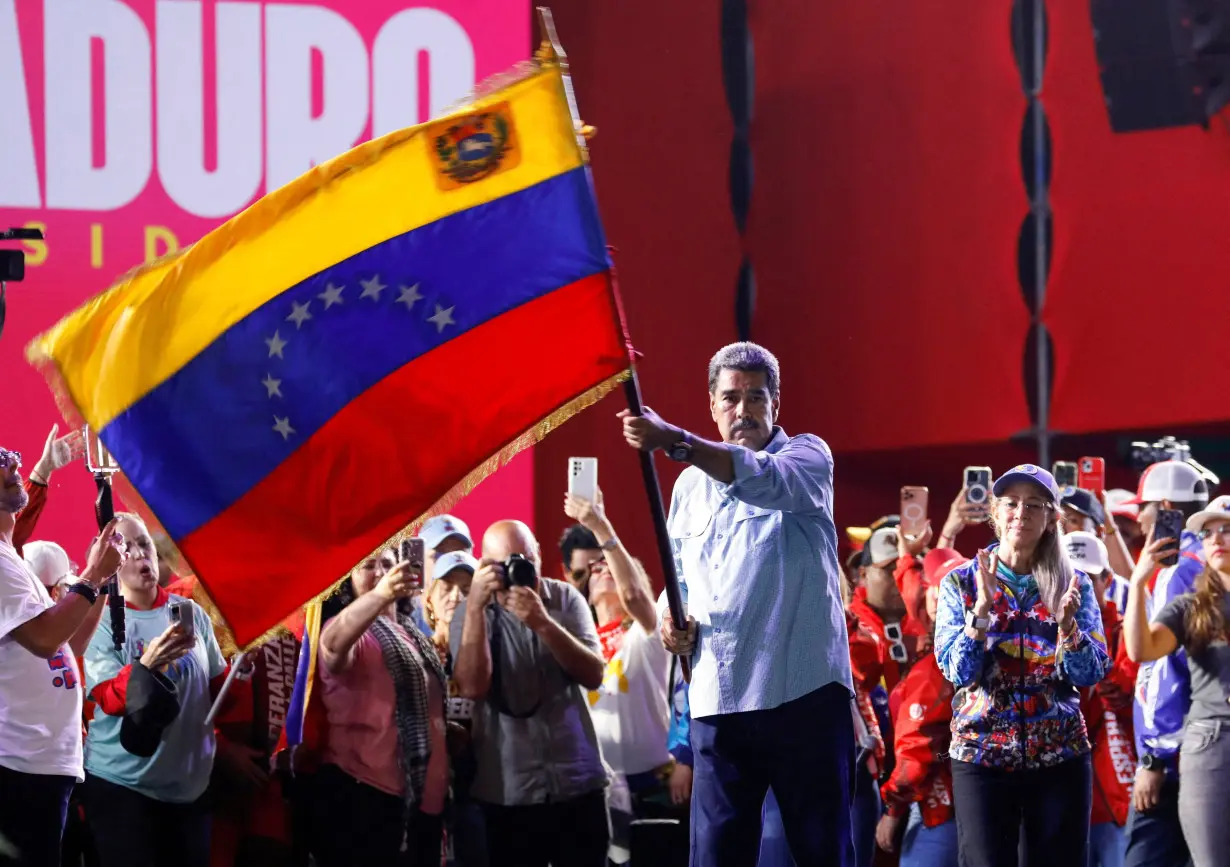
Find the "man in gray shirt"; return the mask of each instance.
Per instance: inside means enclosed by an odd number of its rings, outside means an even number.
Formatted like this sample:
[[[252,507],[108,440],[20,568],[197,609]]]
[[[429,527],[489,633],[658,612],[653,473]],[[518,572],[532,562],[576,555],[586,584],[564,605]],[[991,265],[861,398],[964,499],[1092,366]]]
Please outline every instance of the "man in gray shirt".
[[[517,521],[502,521],[492,525],[483,537],[482,562],[465,601],[457,607],[450,630],[455,679],[463,696],[475,700],[473,739],[477,769],[470,796],[483,805],[490,867],[604,867],[610,838],[605,795],[606,773],[583,689],[597,689],[603,680],[604,663],[592,615],[584,598],[568,583],[541,577],[540,547],[527,526]],[[512,555],[520,555],[533,568],[533,586],[507,586],[505,564]]]

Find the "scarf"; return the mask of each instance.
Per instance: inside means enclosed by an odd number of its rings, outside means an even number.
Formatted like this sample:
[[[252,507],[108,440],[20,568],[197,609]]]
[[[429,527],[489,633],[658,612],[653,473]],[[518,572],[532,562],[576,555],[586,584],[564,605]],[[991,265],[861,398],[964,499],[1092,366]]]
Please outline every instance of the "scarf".
[[[447,694],[446,677],[434,645],[417,627],[410,616],[398,611],[397,622],[414,643],[423,662],[417,660],[388,617],[381,615],[370,628],[381,646],[384,661],[393,681],[395,692],[395,721],[397,727],[400,765],[405,777],[405,800],[408,812],[420,801],[431,751],[430,731],[431,719],[428,701],[427,668],[438,679],[443,694]]]

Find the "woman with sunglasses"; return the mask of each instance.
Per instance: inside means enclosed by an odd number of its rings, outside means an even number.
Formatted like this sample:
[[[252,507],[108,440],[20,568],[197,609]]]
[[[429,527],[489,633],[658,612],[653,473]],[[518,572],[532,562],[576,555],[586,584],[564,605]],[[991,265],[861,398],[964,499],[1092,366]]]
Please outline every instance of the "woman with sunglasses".
[[[1109,660],[1098,607],[1089,578],[1073,569],[1059,541],[1058,517],[1059,489],[1050,473],[1029,463],[1011,469],[994,483],[991,519],[1000,543],[978,553],[977,561],[956,569],[943,580],[936,620],[936,658],[944,675],[955,687],[950,749],[954,804],[962,863],[968,867],[1017,867],[1021,842],[1026,865],[1086,867],[1092,784],[1089,738],[1079,704],[1078,688],[1098,683],[1107,671]]]
[[[1230,862],[1230,828],[1226,805],[1230,795],[1230,633],[1227,629],[1230,609],[1230,496],[1221,496],[1188,519],[1186,529],[1200,538],[1206,563],[1195,584],[1195,591],[1174,598],[1149,622],[1146,607],[1147,585],[1156,565],[1179,553],[1179,541],[1173,538],[1151,539],[1132,576],[1123,635],[1129,657],[1137,663],[1151,662],[1185,648],[1190,676],[1190,701],[1180,753],[1179,821],[1195,867],[1223,867]]]

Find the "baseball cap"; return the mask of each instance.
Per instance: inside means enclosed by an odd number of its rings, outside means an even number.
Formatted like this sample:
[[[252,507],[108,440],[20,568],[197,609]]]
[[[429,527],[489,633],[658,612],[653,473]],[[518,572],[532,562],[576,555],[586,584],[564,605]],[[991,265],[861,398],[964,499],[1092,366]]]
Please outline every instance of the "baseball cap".
[[[1172,460],[1151,464],[1141,476],[1137,496],[1127,502],[1138,505],[1166,500],[1185,503],[1200,503],[1208,501],[1208,483],[1199,471],[1186,462]]]
[[[63,582],[75,580],[71,572],[72,567],[68,555],[60,545],[47,541],[33,541],[25,544],[23,548],[23,559],[45,587],[52,588]]]
[[[1120,516],[1129,517],[1134,520],[1139,516],[1139,506],[1133,502],[1135,497],[1133,493],[1125,489],[1112,489],[1106,492],[1106,505],[1109,509],[1112,516]]]
[[[463,568],[473,574],[479,569],[479,562],[466,551],[457,551],[441,555],[436,559],[432,576],[433,580],[441,578],[454,569]]]
[[[923,559],[922,571],[924,585],[928,587],[938,586],[943,579],[954,569],[968,562],[967,558],[954,549],[948,548],[937,548],[928,552]]]
[[[1215,519],[1230,519],[1230,496],[1223,495],[1216,498],[1208,504],[1207,508],[1192,515],[1186,522],[1186,528],[1189,532],[1198,533],[1208,521]]]
[[[849,539],[856,549],[861,550],[876,530],[887,527],[897,527],[900,523],[900,515],[889,515],[879,518],[866,527],[847,527],[846,532]]]
[[[1052,503],[1058,503],[1060,499],[1060,491],[1051,472],[1032,464],[1021,464],[1007,471],[994,482],[992,490],[993,495],[997,497],[1003,496],[1003,492],[1011,485],[1016,482],[1025,481],[1031,482],[1040,487],[1048,494]]]
[[[894,561],[898,558],[898,535],[896,527],[882,527],[872,533],[863,550],[862,566],[883,566]]]
[[[1074,567],[1087,574],[1101,574],[1110,570],[1107,549],[1102,541],[1094,534],[1082,531],[1065,534],[1061,540]]]
[[[1091,519],[1099,526],[1105,523],[1105,513],[1101,504],[1091,492],[1081,489],[1069,489],[1061,499],[1062,506],[1071,508],[1082,515]]]
[[[460,519],[447,514],[433,517],[424,522],[417,535],[423,539],[425,547],[429,550],[433,550],[449,537],[455,535],[461,537],[473,549],[473,541],[467,525]]]

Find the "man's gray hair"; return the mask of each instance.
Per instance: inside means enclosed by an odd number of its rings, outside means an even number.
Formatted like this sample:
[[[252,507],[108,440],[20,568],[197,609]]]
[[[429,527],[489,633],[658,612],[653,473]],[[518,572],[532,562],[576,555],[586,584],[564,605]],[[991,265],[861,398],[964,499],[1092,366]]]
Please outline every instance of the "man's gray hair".
[[[778,360],[770,351],[755,343],[745,341],[729,344],[718,351],[709,363],[709,389],[711,394],[715,391],[721,370],[735,370],[748,373],[761,372],[765,374],[770,397],[776,400],[779,396],[780,386],[780,369]]]

